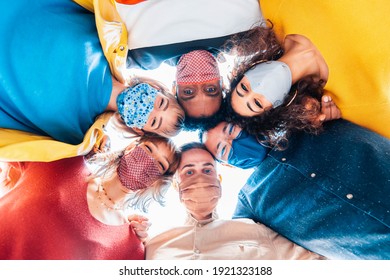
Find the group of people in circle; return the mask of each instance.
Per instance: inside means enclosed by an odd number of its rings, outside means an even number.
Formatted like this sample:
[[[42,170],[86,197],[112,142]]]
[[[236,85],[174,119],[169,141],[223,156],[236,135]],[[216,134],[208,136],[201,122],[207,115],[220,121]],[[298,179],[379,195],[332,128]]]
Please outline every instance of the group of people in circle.
[[[342,118],[342,113],[330,95],[323,93],[331,71],[319,50],[307,36],[289,33],[281,42],[275,34],[273,23],[264,19],[258,1],[193,1],[172,0],[163,2],[115,0],[89,1],[44,0],[37,3],[11,3],[3,17],[0,34],[10,39],[2,43],[0,119],[1,134],[8,137],[0,145],[2,185],[1,210],[0,259],[388,259],[390,255],[389,205],[390,179],[389,169],[390,143],[387,138]],[[185,225],[162,233],[150,239],[148,235],[149,221],[146,215],[133,214],[138,210],[146,212],[152,201],[164,204],[164,194],[173,186],[189,215]],[[232,220],[219,220],[216,207],[223,192],[217,169],[217,162],[244,169],[256,168],[240,191]],[[176,66],[176,77],[171,89],[156,79],[125,74],[136,68],[152,70],[163,62]],[[151,23],[159,13],[172,9],[172,4],[178,12],[193,6],[193,13],[178,16],[174,21],[188,24],[173,24],[172,18],[162,19],[160,24],[173,27],[153,30]],[[229,84],[224,84],[218,65],[224,53],[235,56],[235,63],[229,74]],[[199,131],[199,141],[176,147],[172,140],[182,130]],[[216,23],[205,15],[201,5],[223,6],[225,16]],[[126,143],[122,149],[113,150],[110,144],[110,136],[104,132],[111,125]],[[25,17],[23,24],[12,21],[16,15]],[[209,29],[219,31],[215,35]]]

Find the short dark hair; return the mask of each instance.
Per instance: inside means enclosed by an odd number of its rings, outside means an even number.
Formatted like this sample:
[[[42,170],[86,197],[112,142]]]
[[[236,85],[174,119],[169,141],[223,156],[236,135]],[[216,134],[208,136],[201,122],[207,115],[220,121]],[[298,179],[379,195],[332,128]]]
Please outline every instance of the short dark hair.
[[[182,127],[183,130],[188,131],[195,131],[197,130],[206,131],[214,127],[221,122],[225,120],[226,116],[226,98],[222,98],[221,106],[220,107],[216,113],[208,117],[191,117],[187,115],[185,117]]]
[[[195,149],[199,149],[207,151],[212,157],[215,161],[215,158],[213,154],[206,148],[205,144],[198,142],[194,142],[196,141],[188,143],[187,143],[181,146],[179,150],[180,150],[180,154],[181,154],[187,151]]]

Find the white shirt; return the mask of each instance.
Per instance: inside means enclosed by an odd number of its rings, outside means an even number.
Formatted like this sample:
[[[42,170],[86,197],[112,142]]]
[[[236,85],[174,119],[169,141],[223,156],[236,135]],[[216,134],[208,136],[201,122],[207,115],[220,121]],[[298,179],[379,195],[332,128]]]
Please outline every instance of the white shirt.
[[[149,47],[196,40],[208,38],[214,38],[229,35],[248,30],[256,24],[263,20],[263,18],[258,0],[148,0],[133,5],[129,5],[116,3],[117,10],[128,31],[128,49],[133,49]]]
[[[302,259],[323,259],[323,257],[309,251],[293,243],[262,224],[258,224],[249,219],[222,220],[213,218],[209,220],[199,222],[192,218],[187,221],[186,225],[174,228],[158,235],[146,243],[146,259],[163,260],[182,259],[203,260],[207,259],[222,260],[226,259],[247,260],[251,260]]]

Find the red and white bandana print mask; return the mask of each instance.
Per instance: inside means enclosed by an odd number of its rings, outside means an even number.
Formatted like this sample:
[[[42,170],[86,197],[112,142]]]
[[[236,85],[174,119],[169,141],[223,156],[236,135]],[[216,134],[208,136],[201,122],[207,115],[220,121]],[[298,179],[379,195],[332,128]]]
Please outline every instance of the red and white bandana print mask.
[[[220,74],[217,61],[211,53],[207,51],[203,50],[198,50],[187,53],[181,56],[176,67],[177,68],[176,77],[176,84],[194,84],[207,82],[220,79]]]
[[[120,181],[125,188],[129,190],[135,191],[141,189],[147,188],[157,180],[161,175],[157,163],[153,157],[146,153],[141,147],[136,147],[121,158],[117,170],[118,176]]]

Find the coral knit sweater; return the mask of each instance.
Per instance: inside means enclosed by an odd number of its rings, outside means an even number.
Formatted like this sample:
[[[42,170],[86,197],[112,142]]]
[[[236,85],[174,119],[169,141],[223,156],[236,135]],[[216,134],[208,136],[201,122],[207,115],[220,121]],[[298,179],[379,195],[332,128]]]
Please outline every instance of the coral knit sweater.
[[[88,173],[82,156],[50,162],[27,162],[22,164],[23,168],[22,177],[15,187],[0,199],[0,259],[133,259],[144,259],[144,247],[128,224],[117,226],[112,226],[101,223],[92,216],[88,209],[86,194],[87,186],[85,179]]]

